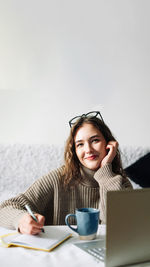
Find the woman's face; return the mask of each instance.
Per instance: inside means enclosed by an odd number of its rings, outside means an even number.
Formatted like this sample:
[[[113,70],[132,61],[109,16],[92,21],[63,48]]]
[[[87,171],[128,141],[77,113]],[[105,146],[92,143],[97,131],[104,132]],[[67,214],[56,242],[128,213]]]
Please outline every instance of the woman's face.
[[[81,164],[89,169],[93,170],[97,170],[100,166],[101,162],[106,155],[107,154],[106,147],[106,141],[104,137],[100,131],[95,127],[91,124],[87,123],[83,123],[83,125],[78,129],[74,138],[76,154]]]

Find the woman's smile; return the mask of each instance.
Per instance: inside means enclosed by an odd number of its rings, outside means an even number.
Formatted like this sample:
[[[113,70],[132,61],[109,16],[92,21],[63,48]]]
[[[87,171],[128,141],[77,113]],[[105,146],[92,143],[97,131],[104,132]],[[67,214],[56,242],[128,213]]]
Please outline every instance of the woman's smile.
[[[90,160],[94,160],[99,156],[95,155],[91,155],[86,157],[85,158],[85,159]]]

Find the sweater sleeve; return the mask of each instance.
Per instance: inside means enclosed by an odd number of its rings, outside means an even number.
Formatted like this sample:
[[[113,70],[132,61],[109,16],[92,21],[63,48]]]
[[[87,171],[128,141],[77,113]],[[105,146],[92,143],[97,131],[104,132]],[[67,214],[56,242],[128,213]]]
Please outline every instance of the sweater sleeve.
[[[101,168],[99,168],[96,172],[94,176],[95,180],[98,182],[100,190],[100,204],[99,202],[100,216],[101,222],[105,224],[106,222],[106,201],[107,191],[111,191],[127,189],[132,189],[132,186],[129,180],[128,179],[123,177],[119,174],[117,174],[113,173],[111,164],[107,164]]]
[[[24,208],[27,203],[30,206],[34,213],[38,213],[43,215],[45,216],[47,206],[51,206],[50,205],[53,201],[53,196],[54,180],[50,172],[49,174],[42,177],[35,182],[22,194],[19,195],[15,197],[5,201],[0,205],[0,226],[11,229],[18,229],[18,223],[20,218],[26,213],[27,213],[26,209]]]

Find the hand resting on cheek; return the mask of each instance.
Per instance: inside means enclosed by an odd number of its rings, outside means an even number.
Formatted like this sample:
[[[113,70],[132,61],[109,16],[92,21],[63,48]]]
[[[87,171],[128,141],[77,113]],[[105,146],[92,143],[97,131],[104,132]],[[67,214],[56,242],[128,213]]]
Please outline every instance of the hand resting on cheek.
[[[102,167],[108,163],[112,163],[112,162],[116,155],[118,146],[118,142],[116,141],[109,141],[106,147],[106,150],[108,150],[108,152],[106,156],[105,156],[101,162],[100,168],[101,167]]]

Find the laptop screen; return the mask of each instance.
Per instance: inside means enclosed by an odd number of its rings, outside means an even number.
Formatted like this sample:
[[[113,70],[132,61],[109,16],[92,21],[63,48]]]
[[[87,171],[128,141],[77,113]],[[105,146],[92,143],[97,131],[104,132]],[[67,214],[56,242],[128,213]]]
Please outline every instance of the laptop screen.
[[[107,203],[106,242],[106,267],[113,267],[148,261],[150,260],[150,248],[149,250],[150,242],[150,187],[145,189],[130,190],[116,191],[109,191],[107,194]]]

